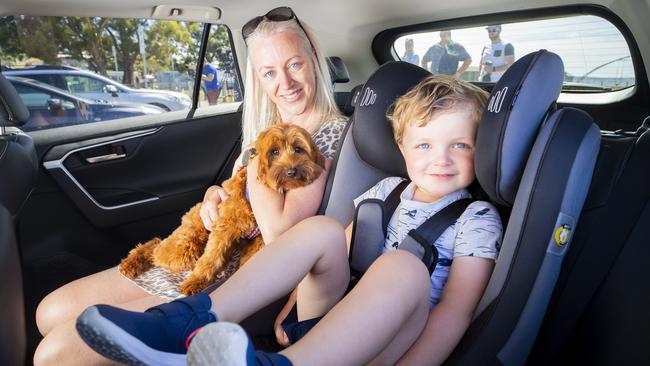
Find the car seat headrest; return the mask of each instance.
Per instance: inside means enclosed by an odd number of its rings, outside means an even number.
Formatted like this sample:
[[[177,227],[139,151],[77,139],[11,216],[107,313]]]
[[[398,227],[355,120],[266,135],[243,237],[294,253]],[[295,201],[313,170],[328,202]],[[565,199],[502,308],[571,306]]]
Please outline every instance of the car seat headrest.
[[[475,168],[478,181],[493,202],[505,206],[512,206],[530,152],[538,132],[549,112],[555,109],[555,102],[561,92],[564,76],[563,62],[559,56],[544,49],[522,57],[509,67],[494,87],[479,126],[475,154]]]
[[[29,118],[29,111],[23,103],[14,87],[4,76],[0,74],[0,126],[20,126],[27,122]]]
[[[393,138],[393,133],[390,123],[386,117],[387,111],[396,98],[404,94],[412,87],[431,74],[424,69],[406,62],[394,61],[380,66],[369,78],[356,98],[355,104],[354,121],[352,127],[352,135],[354,143],[360,158],[368,164],[391,175],[406,177],[406,167],[401,154]]]
[[[327,58],[327,62],[331,78],[333,83],[346,83],[350,81],[348,70],[345,64],[341,58],[337,56],[331,56]]]

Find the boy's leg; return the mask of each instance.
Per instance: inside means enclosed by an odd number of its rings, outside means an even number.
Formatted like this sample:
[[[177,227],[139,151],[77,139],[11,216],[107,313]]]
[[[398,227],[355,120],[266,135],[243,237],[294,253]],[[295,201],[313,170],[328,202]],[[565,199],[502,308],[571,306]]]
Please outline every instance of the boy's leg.
[[[430,279],[428,272],[419,259],[409,253],[401,251],[395,251],[383,255],[371,266],[351,292],[344,298],[303,338],[294,345],[281,352],[297,365],[366,364],[374,360],[378,364],[394,364],[417,338],[424,327],[428,316],[429,308]],[[331,352],[332,348],[338,351]]]
[[[349,281],[349,270],[344,230],[336,220],[323,216],[316,216],[300,222],[254,256],[227,281],[210,294],[212,309],[218,316],[219,320],[239,322],[270,303],[287,294],[299,285],[298,301],[300,305],[299,318],[306,319],[323,315],[343,296]]]
[[[238,365],[288,365],[290,360],[294,365],[359,365],[363,364],[392,365],[404,354],[415,341],[425,326],[428,315],[430,283],[428,272],[423,264],[408,252],[396,251],[382,256],[372,265],[354,289],[342,300],[302,339],[277,355],[254,351],[252,344],[241,328],[231,323],[219,323],[210,325],[200,332],[191,346],[188,356],[188,364],[198,366],[219,364]]]
[[[126,363],[137,363],[145,360],[151,364],[163,360],[171,364],[181,364],[185,362],[186,340],[193,331],[210,322],[215,321],[215,313],[220,320],[241,321],[259,309],[286,294],[296,287],[308,273],[311,277],[311,282],[305,286],[323,286],[310,292],[314,296],[304,301],[315,301],[311,309],[322,309],[321,315],[343,295],[349,279],[349,270],[347,266],[347,249],[343,227],[336,221],[326,217],[312,217],[298,224],[268,245],[252,258],[227,281],[209,296],[202,293],[149,309],[144,313],[126,311],[115,307],[99,305],[88,308],[77,320],[77,328],[84,340],[94,349],[108,357]]]
[[[54,328],[68,321],[74,321],[79,314],[89,306],[100,303],[109,304],[121,304],[152,296],[120,274],[116,266],[109,269],[75,280],[59,288],[46,296],[40,303],[36,312],[36,320],[40,333],[45,336]],[[159,303],[163,302],[163,298],[159,298]]]

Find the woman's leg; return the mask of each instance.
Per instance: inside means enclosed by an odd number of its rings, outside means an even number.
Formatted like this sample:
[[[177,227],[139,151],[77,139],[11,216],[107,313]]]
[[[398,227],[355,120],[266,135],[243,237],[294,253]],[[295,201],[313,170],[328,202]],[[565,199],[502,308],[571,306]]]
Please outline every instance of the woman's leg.
[[[306,319],[323,315],[343,296],[349,281],[349,271],[346,240],[343,227],[336,220],[323,216],[318,216],[303,220],[264,248],[253,257],[220,287],[210,294],[212,309],[220,320],[238,322],[279,298],[287,294],[298,285],[299,318]]]
[[[68,320],[52,329],[39,344],[34,356],[34,365],[111,365],[115,363],[101,356],[86,345],[79,336],[75,327],[75,318]],[[143,311],[151,307],[165,302],[165,299],[150,295],[130,302],[116,305],[122,308],[135,311]]]
[[[417,338],[425,325],[428,315],[430,284],[428,272],[419,259],[409,253],[401,251],[394,251],[381,256],[369,269],[352,291],[344,298],[302,339],[281,353],[289,358],[295,365],[323,365],[394,364]]]
[[[336,220],[322,216],[307,219],[299,223],[257,253],[227,281],[209,295],[202,293],[159,306],[146,313],[129,311],[112,306],[98,305],[86,309],[77,320],[77,328],[85,341],[94,349],[112,359],[130,363],[139,362],[155,364],[162,359],[169,364],[185,364],[186,343],[189,336],[197,329],[217,319],[238,322],[291,291],[308,275],[309,280],[303,284],[309,295],[304,301],[310,303],[306,316],[321,316],[343,296],[349,281],[349,271],[344,230]]]
[[[108,304],[119,304],[126,303],[151,296],[146,292],[120,274],[117,266],[79,279],[64,285],[46,296],[40,303],[36,312],[36,322],[41,334],[45,336],[55,327],[69,321],[74,321],[79,314],[89,306],[101,303]]]

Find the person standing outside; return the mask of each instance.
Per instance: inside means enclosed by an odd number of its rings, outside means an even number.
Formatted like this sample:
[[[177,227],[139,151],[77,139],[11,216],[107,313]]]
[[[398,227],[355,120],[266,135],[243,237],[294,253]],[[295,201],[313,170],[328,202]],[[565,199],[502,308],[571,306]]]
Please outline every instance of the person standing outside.
[[[448,30],[439,32],[440,42],[429,48],[423,57],[421,66],[429,71],[433,74],[441,74],[450,75],[459,78],[467,69],[470,65],[472,61],[471,57],[464,47],[459,43],[452,41],[451,36],[451,31]],[[459,64],[462,60],[463,62],[459,69]]]
[[[217,68],[209,62],[207,58],[204,58],[203,69],[201,77],[203,81],[206,95],[209,105],[213,105],[217,104],[219,95],[220,95],[221,87],[218,79],[218,75]]]
[[[420,61],[420,59],[419,55],[414,53],[414,43],[413,39],[409,38],[405,40],[405,52],[401,60],[404,61],[408,62],[415,65],[419,65]]]
[[[499,37],[502,29],[501,24],[487,26],[486,28],[490,42],[484,46],[481,57],[479,79],[480,81],[489,82],[497,82],[503,74],[515,61],[514,48],[512,44],[504,41]]]

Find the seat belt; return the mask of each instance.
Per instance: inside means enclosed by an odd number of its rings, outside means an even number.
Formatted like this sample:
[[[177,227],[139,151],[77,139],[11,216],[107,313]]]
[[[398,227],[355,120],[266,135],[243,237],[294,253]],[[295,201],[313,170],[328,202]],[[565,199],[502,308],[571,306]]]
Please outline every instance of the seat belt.
[[[385,201],[378,199],[367,199],[358,204],[355,214],[352,241],[350,251],[350,265],[353,277],[359,278],[382,253],[387,232],[388,224],[399,204],[401,194],[411,181],[404,180],[390,192]],[[423,261],[431,274],[438,261],[438,252],[434,244],[444,231],[458,219],[473,199],[462,199],[452,203],[430,217],[417,228],[411,230],[398,246],[398,249],[409,251]]]
[[[417,228],[410,230],[408,234],[396,248],[408,251],[420,258],[427,267],[430,274],[432,274],[439,259],[439,255],[434,243],[444,232],[448,228],[456,222],[460,216],[474,200],[469,198],[465,198],[454,202],[450,204],[429,218]]]

